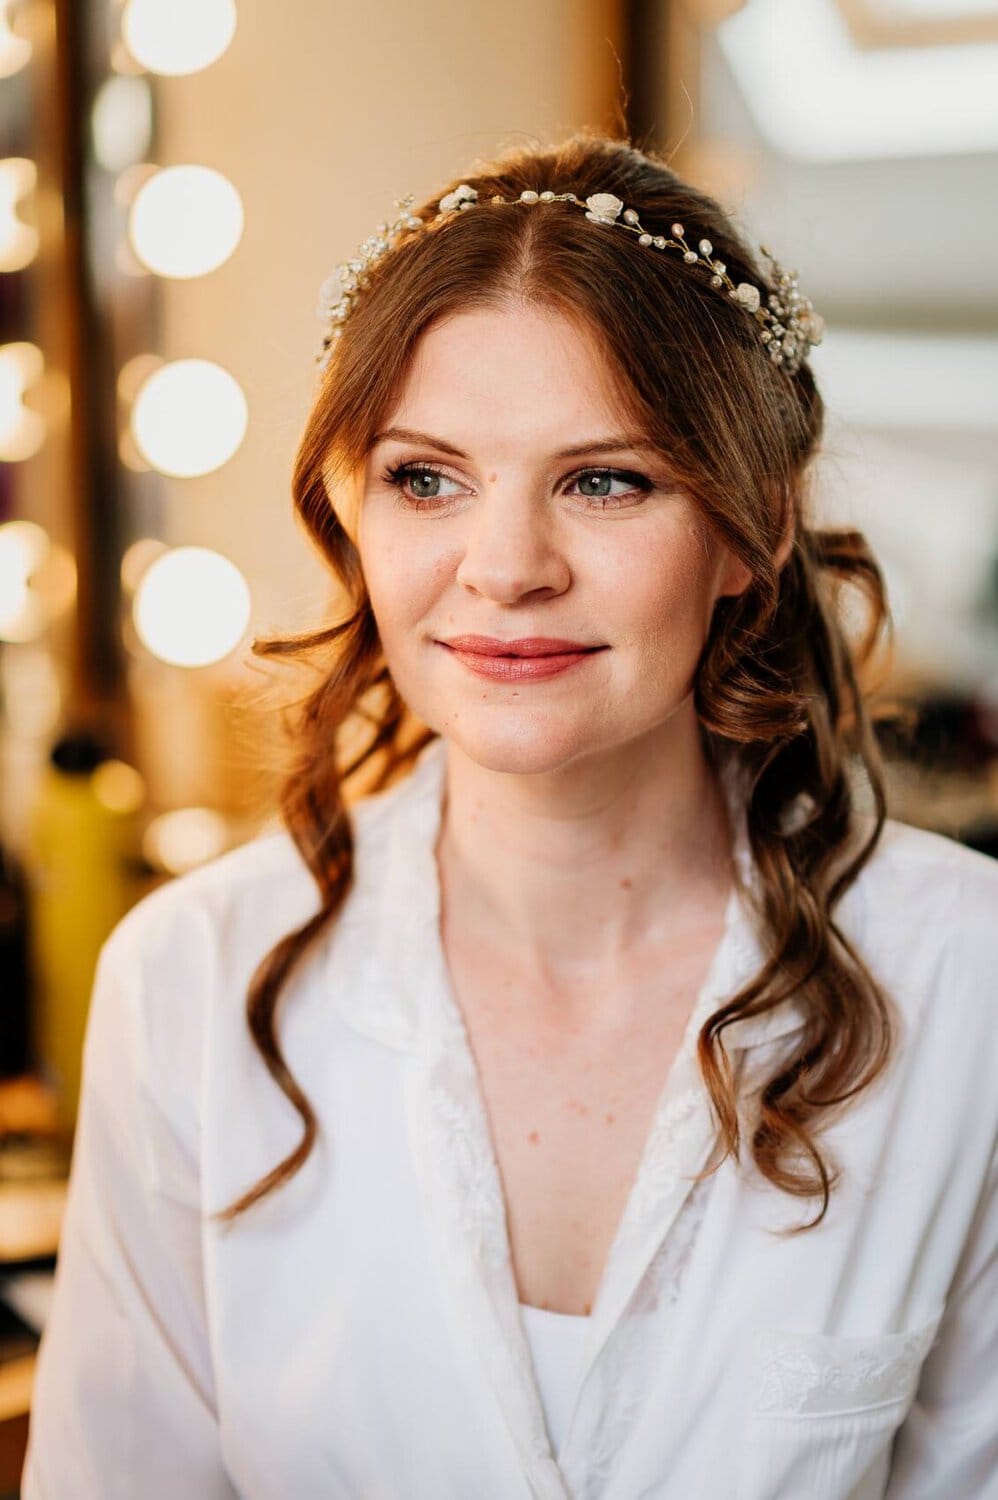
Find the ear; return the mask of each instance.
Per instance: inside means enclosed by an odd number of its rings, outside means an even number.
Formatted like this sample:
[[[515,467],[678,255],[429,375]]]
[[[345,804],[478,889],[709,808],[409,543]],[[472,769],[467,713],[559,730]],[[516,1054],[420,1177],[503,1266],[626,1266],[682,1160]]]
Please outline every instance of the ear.
[[[356,548],[360,513],[364,491],[364,469],[359,467],[345,474],[339,471],[332,458],[327,458],[321,468],[322,482],[331,507],[343,530]]]
[[[717,591],[716,597],[731,596],[740,596],[751,584],[753,576],[749,567],[738,558],[733,552],[726,548],[726,555],[720,582]]]
[[[748,587],[752,581],[752,572],[730,549],[726,549],[726,557],[720,585],[716,597],[741,595]],[[773,558],[778,572],[782,570],[791,555],[796,535],[794,513],[790,510],[784,532]]]
[[[794,515],[792,509],[789,513],[784,532],[774,557],[774,561],[778,571],[782,570],[789,558],[793,548],[796,532]]]

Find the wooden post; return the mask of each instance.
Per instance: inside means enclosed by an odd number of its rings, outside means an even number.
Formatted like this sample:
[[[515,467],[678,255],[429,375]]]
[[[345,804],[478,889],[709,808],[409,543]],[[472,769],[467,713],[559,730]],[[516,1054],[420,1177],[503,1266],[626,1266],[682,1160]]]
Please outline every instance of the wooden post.
[[[67,498],[78,577],[73,662],[66,708],[66,722],[102,728],[117,742],[115,728],[123,707],[123,666],[119,627],[121,546],[114,373],[88,257],[87,142],[91,107],[89,7],[78,0],[54,0],[56,41],[52,105],[58,142],[58,167],[63,205],[65,270],[64,345],[70,389],[70,486]]]

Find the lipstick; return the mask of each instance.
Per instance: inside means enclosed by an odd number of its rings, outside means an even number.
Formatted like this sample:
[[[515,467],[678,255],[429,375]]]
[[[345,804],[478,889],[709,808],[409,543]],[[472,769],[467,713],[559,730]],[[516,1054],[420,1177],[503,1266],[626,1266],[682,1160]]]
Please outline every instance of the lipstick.
[[[472,635],[464,635],[438,642],[476,675],[493,680],[512,682],[545,680],[585,663],[589,658],[607,647],[602,645],[592,646],[560,638],[528,637],[506,641],[496,638]]]

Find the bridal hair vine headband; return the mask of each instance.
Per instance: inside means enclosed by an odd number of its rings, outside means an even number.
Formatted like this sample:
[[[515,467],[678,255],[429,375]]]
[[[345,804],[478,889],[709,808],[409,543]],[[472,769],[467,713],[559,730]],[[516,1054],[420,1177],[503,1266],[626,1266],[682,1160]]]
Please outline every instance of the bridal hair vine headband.
[[[686,242],[684,225],[672,223],[672,238],[652,234],[641,225],[638,212],[610,193],[598,193],[582,200],[573,193],[524,190],[513,200],[495,194],[489,201],[494,204],[569,202],[586,210],[586,218],[596,224],[626,230],[636,235],[640,246],[657,251],[674,249],[682,252],[684,262],[704,266],[710,273],[710,285],[726,292],[759,325],[759,340],[766,346],[770,359],[788,375],[795,374],[813,346],[821,342],[825,322],[798,288],[796,270],[785,272],[763,245],[759,248],[771,265],[774,290],[766,290],[764,305],[760,288],[748,282],[732,283],[722,261],[712,259],[713,247],[708,239],[700,238],[697,252]],[[317,363],[321,371],[327,367],[334,346],[373,265],[383,257],[406,231],[423,229],[478,205],[478,190],[464,182],[439,200],[437,215],[426,221],[411,212],[413,194],[394,201],[400,212],[394,222],[378,225],[376,234],[363,241],[356,258],[340,264],[321,286],[318,313],[325,330]]]

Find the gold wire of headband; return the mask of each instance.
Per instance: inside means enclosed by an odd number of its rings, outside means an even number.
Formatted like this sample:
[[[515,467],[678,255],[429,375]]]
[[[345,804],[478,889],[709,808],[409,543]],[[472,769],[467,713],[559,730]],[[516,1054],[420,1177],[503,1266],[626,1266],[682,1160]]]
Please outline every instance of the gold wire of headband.
[[[806,359],[811,347],[821,343],[825,322],[798,288],[797,271],[785,271],[764,246],[758,247],[772,267],[772,290],[764,290],[748,282],[735,283],[727,276],[724,262],[712,259],[713,248],[709,240],[701,237],[697,251],[686,242],[683,224],[671,224],[672,238],[650,233],[641,225],[638,212],[610,193],[598,193],[583,200],[574,194],[524,189],[516,199],[492,195],[491,204],[567,202],[584,209],[588,220],[603,226],[624,229],[636,235],[640,246],[657,251],[680,250],[686,263],[707,268],[711,287],[724,290],[758,324],[759,336],[772,361],[791,377]],[[373,267],[407,231],[416,231],[477,206],[478,190],[464,182],[439,200],[438,213],[427,221],[412,213],[413,194],[394,201],[400,213],[391,223],[378,225],[376,234],[364,241],[354,258],[337,266],[321,287],[318,314],[323,326],[323,341],[316,360],[321,371],[326,369],[344,324]]]

